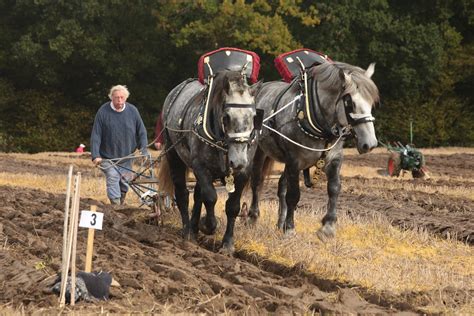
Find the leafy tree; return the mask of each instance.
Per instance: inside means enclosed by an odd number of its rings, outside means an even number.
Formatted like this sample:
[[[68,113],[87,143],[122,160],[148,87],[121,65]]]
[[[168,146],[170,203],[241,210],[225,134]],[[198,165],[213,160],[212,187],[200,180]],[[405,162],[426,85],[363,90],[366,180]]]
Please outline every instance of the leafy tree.
[[[408,141],[410,118],[415,124],[415,129],[423,126],[423,130],[416,134],[420,136],[418,145],[431,145],[452,144],[453,138],[452,126],[448,123],[460,113],[465,114],[462,100],[454,100],[455,96],[448,97],[455,86],[462,87],[458,84],[460,79],[452,65],[453,56],[463,50],[461,45],[463,36],[455,27],[454,18],[461,16],[467,22],[472,14],[468,9],[468,1],[418,1],[391,1],[383,0],[373,1],[361,0],[355,1],[337,0],[335,1],[320,1],[317,6],[321,22],[318,27],[304,28],[298,27],[295,37],[303,42],[305,46],[322,51],[337,60],[344,61],[364,67],[372,61],[378,62],[374,78],[381,92],[383,106],[376,110],[378,135],[383,139]],[[434,123],[425,127],[428,121]],[[451,113],[448,118],[444,113]],[[468,72],[472,75],[472,68]]]
[[[408,141],[409,121],[413,120],[416,145],[474,145],[472,126],[474,63],[472,26],[474,22],[474,3],[470,0],[421,0],[416,2],[404,0],[323,0],[318,2],[298,0],[222,0],[170,1],[148,0],[74,0],[66,1],[44,0],[2,0],[0,7],[0,150],[31,151],[72,149],[79,142],[87,142],[95,111],[106,99],[107,90],[116,83],[127,84],[131,91],[130,101],[138,107],[150,132],[167,92],[183,80],[197,75],[196,61],[201,54],[224,46],[234,46],[255,51],[260,55],[262,64],[261,77],[267,80],[279,79],[272,62],[276,55],[296,48],[307,47],[326,53],[334,59],[365,67],[371,62],[377,62],[374,79],[381,91],[383,105],[376,110],[378,136],[383,139]]]
[[[184,1],[168,2],[157,14],[160,21],[160,25],[167,33],[171,34],[171,40],[180,53],[184,52],[188,55],[183,57],[187,69],[196,69],[196,60],[204,53],[222,47],[233,46],[255,51],[262,57],[262,77],[270,73],[274,79],[276,72],[273,67],[273,58],[279,54],[300,47],[300,43],[294,39],[289,30],[286,19],[291,18],[297,20],[305,25],[316,25],[319,21],[316,16],[316,12],[313,8],[307,11],[301,1],[270,1],[260,0],[252,2],[246,2],[242,0],[235,1]]]

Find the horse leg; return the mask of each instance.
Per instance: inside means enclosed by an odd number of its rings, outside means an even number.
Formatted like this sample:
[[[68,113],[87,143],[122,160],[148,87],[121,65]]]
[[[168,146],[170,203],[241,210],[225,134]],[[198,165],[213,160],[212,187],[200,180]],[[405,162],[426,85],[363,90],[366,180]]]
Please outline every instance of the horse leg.
[[[249,217],[248,224],[255,224],[258,219],[260,215],[259,206],[259,193],[263,179],[263,175],[262,171],[265,161],[265,155],[261,149],[257,148],[256,154],[255,154],[251,172],[251,183],[252,197],[251,206],[249,212]]]
[[[322,220],[322,227],[318,230],[317,234],[320,239],[324,241],[335,236],[336,232],[335,228],[335,224],[337,220],[336,209],[337,200],[341,189],[340,178],[340,170],[342,162],[342,158],[339,157],[332,160],[328,165],[325,170],[326,175],[328,180],[327,185],[328,198],[327,211],[325,215]]]
[[[300,172],[297,167],[289,164],[286,164],[285,170],[287,190],[285,198],[286,198],[287,211],[286,218],[284,226],[284,230],[285,234],[290,235],[295,234],[294,212],[298,203],[300,199],[299,176]]]
[[[226,202],[225,210],[227,217],[227,224],[225,233],[223,238],[222,249],[221,249],[224,253],[231,254],[234,252],[234,241],[233,239],[235,222],[238,215],[240,211],[240,202],[243,189],[248,179],[248,177],[242,174],[241,174],[235,178],[235,191],[229,194],[228,198]]]
[[[177,205],[181,216],[183,228],[183,238],[189,239],[190,235],[189,214],[188,208],[189,204],[189,192],[186,186],[186,173],[187,167],[181,159],[177,154],[175,150],[170,150],[167,155],[167,159],[170,166],[170,171],[175,190],[175,196]]]
[[[307,188],[312,188],[313,184],[310,175],[310,168],[308,168],[303,170],[304,179],[304,183]]]
[[[201,189],[199,183],[200,182],[196,182],[193,195],[194,201],[190,223],[190,230],[191,236],[190,236],[192,240],[197,240],[198,233],[199,229],[199,222],[201,211],[202,206]]]
[[[214,208],[217,201],[217,194],[215,189],[213,185],[213,179],[209,171],[204,168],[197,166],[193,166],[193,170],[200,188],[200,193],[201,203],[204,203],[206,210],[206,217],[202,220],[199,221],[199,228],[203,233],[207,235],[211,235],[215,233],[217,226],[217,222],[215,216]]]
[[[284,229],[284,226],[287,215],[287,205],[286,201],[287,185],[286,168],[285,166],[285,170],[280,177],[278,184],[278,193],[277,193],[279,200],[278,221],[277,225],[278,229]]]

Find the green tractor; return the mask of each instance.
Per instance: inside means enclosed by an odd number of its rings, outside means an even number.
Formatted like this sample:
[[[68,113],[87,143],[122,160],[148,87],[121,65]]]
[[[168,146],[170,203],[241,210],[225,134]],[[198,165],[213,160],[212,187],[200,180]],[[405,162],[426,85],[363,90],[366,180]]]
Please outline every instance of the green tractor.
[[[404,146],[398,141],[395,146],[389,145],[384,145],[391,154],[390,155],[388,161],[387,168],[388,174],[392,177],[398,177],[402,171],[411,171],[413,178],[427,178],[428,176],[427,171],[425,165],[425,160],[423,154],[418,150],[412,146],[408,145]]]

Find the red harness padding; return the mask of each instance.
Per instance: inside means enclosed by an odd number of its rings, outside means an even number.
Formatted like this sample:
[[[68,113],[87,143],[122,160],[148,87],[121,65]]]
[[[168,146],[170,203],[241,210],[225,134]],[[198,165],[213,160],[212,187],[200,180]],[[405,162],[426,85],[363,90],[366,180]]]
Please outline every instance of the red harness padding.
[[[284,81],[291,82],[294,78],[300,74],[301,69],[301,65],[297,58],[298,57],[304,65],[305,69],[310,67],[316,64],[320,64],[328,61],[333,62],[328,56],[310,49],[303,48],[281,54],[274,59],[274,64]]]
[[[225,47],[203,54],[200,58],[198,64],[198,79],[203,84],[210,74],[209,68],[205,63],[207,56],[210,65],[214,74],[220,71],[231,70],[240,71],[245,64],[247,64],[246,72],[245,72],[251,83],[257,83],[260,67],[260,58],[255,52],[229,47]]]

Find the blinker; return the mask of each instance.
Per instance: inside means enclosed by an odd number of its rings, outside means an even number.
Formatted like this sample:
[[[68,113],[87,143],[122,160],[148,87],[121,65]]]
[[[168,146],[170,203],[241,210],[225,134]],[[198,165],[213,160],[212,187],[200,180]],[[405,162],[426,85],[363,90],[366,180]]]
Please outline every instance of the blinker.
[[[350,94],[347,94],[342,97],[346,116],[348,122],[351,126],[355,126],[360,124],[367,123],[375,121],[375,118],[370,114],[357,114],[353,113],[354,108],[354,104],[352,98]]]
[[[351,110],[352,112],[353,106],[353,102],[350,94],[347,94],[342,97],[345,109],[347,110]]]
[[[260,130],[262,129],[264,114],[264,110],[262,109],[256,109],[256,115],[254,118],[254,127],[256,130]]]
[[[232,133],[226,132],[225,140],[226,144],[233,142],[234,143],[252,143],[255,138],[255,130],[260,130],[263,124],[263,119],[264,111],[260,109],[256,109],[256,115],[254,118],[254,130],[244,131],[246,132]],[[225,103],[223,108],[244,108],[255,109],[255,104],[245,104],[229,103]]]

